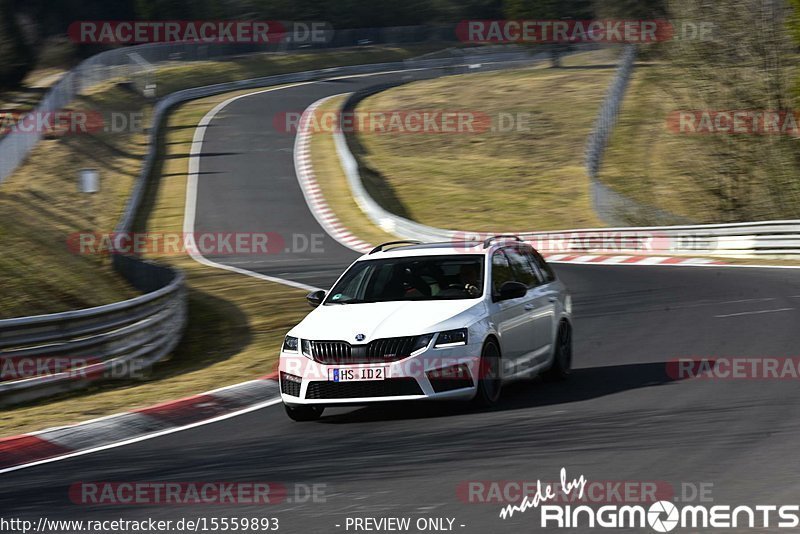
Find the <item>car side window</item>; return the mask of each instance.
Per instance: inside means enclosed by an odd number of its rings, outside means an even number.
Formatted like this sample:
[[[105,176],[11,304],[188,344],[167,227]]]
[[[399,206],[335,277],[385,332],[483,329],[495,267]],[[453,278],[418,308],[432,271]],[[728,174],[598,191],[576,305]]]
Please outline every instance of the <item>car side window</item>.
[[[529,255],[531,259],[539,269],[546,278],[546,283],[552,282],[556,280],[555,274],[551,267],[544,259],[539,252],[534,249],[529,250]]]
[[[513,248],[506,249],[506,254],[511,264],[516,280],[524,284],[530,289],[544,283],[537,271],[532,264],[525,253],[521,250]]]
[[[533,252],[534,249],[531,247],[525,247],[521,249],[521,253],[525,258],[533,272],[535,272],[538,279],[540,285],[548,283],[548,274],[542,270],[534,257]]]
[[[363,298],[363,289],[365,280],[369,282],[369,284],[374,285],[380,277],[380,273],[376,271],[374,267],[368,265],[363,269],[344,286],[341,289],[340,294],[341,296],[335,300],[339,300],[343,297],[346,299],[359,299]]]
[[[514,275],[508,260],[505,254],[502,250],[494,251],[492,258],[492,289],[493,295],[499,295],[499,291],[502,284],[508,281],[514,281]]]

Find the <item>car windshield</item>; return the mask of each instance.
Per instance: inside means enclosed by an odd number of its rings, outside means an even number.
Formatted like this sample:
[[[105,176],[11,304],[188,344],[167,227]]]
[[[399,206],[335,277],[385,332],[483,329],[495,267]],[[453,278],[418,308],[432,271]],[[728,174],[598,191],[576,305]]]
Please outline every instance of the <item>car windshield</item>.
[[[354,264],[336,284],[326,300],[326,304],[346,304],[400,301],[416,301],[470,299],[479,298],[483,293],[483,255],[448,255],[441,256],[401,257],[361,261]]]

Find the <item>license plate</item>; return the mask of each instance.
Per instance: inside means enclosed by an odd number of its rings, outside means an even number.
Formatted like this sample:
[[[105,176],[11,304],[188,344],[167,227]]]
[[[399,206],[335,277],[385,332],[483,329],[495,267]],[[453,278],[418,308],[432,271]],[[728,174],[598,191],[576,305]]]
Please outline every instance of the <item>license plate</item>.
[[[370,381],[385,380],[387,376],[387,368],[383,367],[371,367],[369,368],[336,368],[328,370],[328,380],[335,382],[358,381]]]

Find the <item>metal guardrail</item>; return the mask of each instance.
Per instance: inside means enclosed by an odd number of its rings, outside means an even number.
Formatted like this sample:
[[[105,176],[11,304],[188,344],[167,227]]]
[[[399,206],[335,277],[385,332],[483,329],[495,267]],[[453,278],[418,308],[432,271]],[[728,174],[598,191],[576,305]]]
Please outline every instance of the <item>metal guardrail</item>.
[[[5,369],[24,359],[44,360],[47,372],[0,382],[0,405],[9,405],[71,390],[110,377],[128,377],[162,359],[174,349],[186,324],[186,302],[183,275],[175,270],[128,256],[114,255],[114,267],[144,294],[126,301],[88,309],[39,316],[0,320],[0,364]],[[529,232],[521,234],[541,250],[549,252],[637,252],[683,254],[722,254],[736,256],[800,254],[800,221],[773,221],[769,222],[713,225],[583,229],[560,232]],[[160,100],[155,108],[148,152],[141,172],[117,228],[118,233],[130,231],[136,213],[142,201],[157,153],[156,139],[167,110],[178,103],[234,90],[407,68],[443,68],[448,73],[467,72],[477,67],[470,57],[451,60],[433,60],[340,67],[220,84],[176,92]],[[357,202],[377,225],[402,237],[427,241],[438,240],[481,238],[484,234],[429,227],[397,216],[383,209],[368,195],[361,182],[357,164],[342,134],[336,134],[336,145]],[[493,64],[490,58],[482,57],[481,69],[509,68],[515,61]],[[65,369],[53,373],[53,366],[65,363]],[[517,62],[523,65],[533,58]]]
[[[621,252],[680,255],[707,255],[737,258],[749,258],[763,256],[796,258],[800,253],[800,220],[779,220],[758,222],[694,225],[603,228],[545,232],[534,232],[521,234],[528,240],[538,244],[541,249],[548,252]]]
[[[162,359],[175,348],[186,322],[186,304],[182,273],[129,256],[115,255],[114,265],[143,295],[126,301],[83,310],[23,318],[0,320],[0,365],[31,359],[68,363],[64,370],[54,373],[49,366],[41,375],[0,382],[0,405],[8,405],[79,388],[108,377],[128,377]],[[800,221],[771,221],[767,222],[712,225],[582,229],[562,232],[525,232],[523,237],[545,252],[623,252],[747,256],[800,254]],[[341,67],[259,78],[180,91],[163,98],[155,107],[148,151],[143,167],[117,229],[118,233],[130,231],[143,198],[157,153],[157,137],[167,110],[178,103],[234,90],[407,68],[443,68],[448,74],[472,71],[476,66],[470,57],[451,60],[436,60]],[[481,238],[485,234],[429,227],[397,216],[383,209],[368,195],[361,182],[357,164],[342,134],[336,134],[336,145],[357,202],[377,225],[400,236],[424,241]],[[532,59],[493,64],[490,58],[482,57],[481,69],[505,68],[528,62]]]
[[[748,223],[597,228],[556,231],[534,231],[518,234],[542,252],[554,254],[565,253],[655,254],[725,256],[735,258],[746,258],[763,256],[797,258],[800,253],[800,220],[780,220]],[[338,157],[343,168],[352,194],[358,206],[375,225],[401,238],[424,241],[481,240],[493,233],[435,228],[399,216],[382,207],[368,192],[362,180],[361,167],[353,149],[357,142],[340,127],[333,135]],[[352,110],[366,97],[388,88],[387,84],[379,84],[351,94],[342,105],[342,110]]]
[[[168,356],[177,344],[186,323],[186,301],[183,275],[171,268],[157,265],[132,256],[114,255],[113,265],[132,285],[146,294],[129,300],[88,309],[31,317],[0,320],[0,366],[33,359],[66,366],[64,370],[55,373],[47,366],[40,375],[4,381],[0,378],[0,406],[18,403],[71,390],[107,378],[126,378]],[[226,83],[178,91],[159,100],[154,108],[148,150],[141,170],[115,231],[121,233],[130,232],[144,197],[157,155],[159,132],[168,110],[178,103],[237,90],[323,79],[339,76],[382,72],[392,70],[440,68],[453,72],[471,70],[470,56],[456,58],[387,63],[330,68]],[[492,56],[480,56],[485,68],[500,68],[491,63]],[[512,57],[502,57],[506,62]]]
[[[325,37],[321,43],[306,44],[289,40],[283,40],[272,43],[155,43],[121,47],[102,52],[88,58],[65,74],[46,94],[30,114],[43,114],[61,110],[83,92],[103,82],[124,79],[130,80],[148,96],[154,77],[153,66],[179,62],[202,61],[269,52],[288,53],[312,49],[349,47],[364,44],[392,44],[421,43],[429,41],[457,42],[454,25],[433,26],[414,26],[334,30],[324,30]],[[0,138],[0,184],[17,169],[43,136],[43,132],[10,132]]]
[[[412,239],[426,241],[436,241],[456,239],[465,232],[430,227],[394,214],[386,209],[369,194],[362,178],[362,173],[367,167],[353,155],[358,152],[359,141],[353,135],[344,135],[348,128],[340,127],[333,132],[333,139],[339,159],[344,171],[353,197],[357,204],[373,223],[385,231],[406,239]],[[352,93],[346,98],[341,107],[340,121],[364,99],[381,91],[404,84],[413,80],[377,84]],[[500,68],[509,68],[528,65],[532,62],[550,59],[549,53],[542,53],[528,58],[527,61],[511,60],[498,65],[479,63],[473,63],[473,71]],[[479,57],[472,57],[470,61],[479,61]],[[445,74],[457,74],[460,72],[449,72]]]
[[[69,391],[106,379],[136,377],[148,367],[168,355],[177,345],[186,322],[186,306],[183,274],[171,268],[150,263],[132,256],[114,256],[114,266],[145,294],[129,300],[86,309],[37,316],[0,320],[0,405],[5,406]]]
[[[471,72],[478,68],[485,70],[515,67],[528,64],[538,58],[525,55],[516,54],[510,57],[504,55],[500,61],[493,61],[492,56],[481,56],[478,64],[473,56],[467,55],[453,58],[381,63],[361,65],[337,67],[250,79],[207,86],[178,91],[160,99],[153,110],[153,127],[150,132],[149,150],[146,156],[144,165],[116,231],[123,232],[130,228],[144,194],[151,168],[157,155],[154,149],[159,131],[159,126],[169,108],[179,103],[232,91],[291,83],[305,82],[350,75],[376,73],[384,71],[420,69],[446,69],[449,74]]]
[[[625,45],[619,64],[586,143],[585,156],[585,168],[590,181],[593,210],[604,223],[612,225],[621,225],[644,221],[653,222],[657,224],[684,224],[692,222],[663,210],[634,200],[614,190],[601,182],[598,177],[604,153],[612,131],[616,123],[635,63],[636,55],[636,45]]]

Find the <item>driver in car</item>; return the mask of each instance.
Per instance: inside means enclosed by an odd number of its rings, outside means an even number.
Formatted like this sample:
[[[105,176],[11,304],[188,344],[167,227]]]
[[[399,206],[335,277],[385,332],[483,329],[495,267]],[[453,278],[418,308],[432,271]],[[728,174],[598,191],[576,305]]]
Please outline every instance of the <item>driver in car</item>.
[[[459,277],[461,282],[464,286],[465,291],[472,296],[478,296],[482,293],[479,287],[481,284],[478,270],[475,264],[465,264],[460,267]]]

